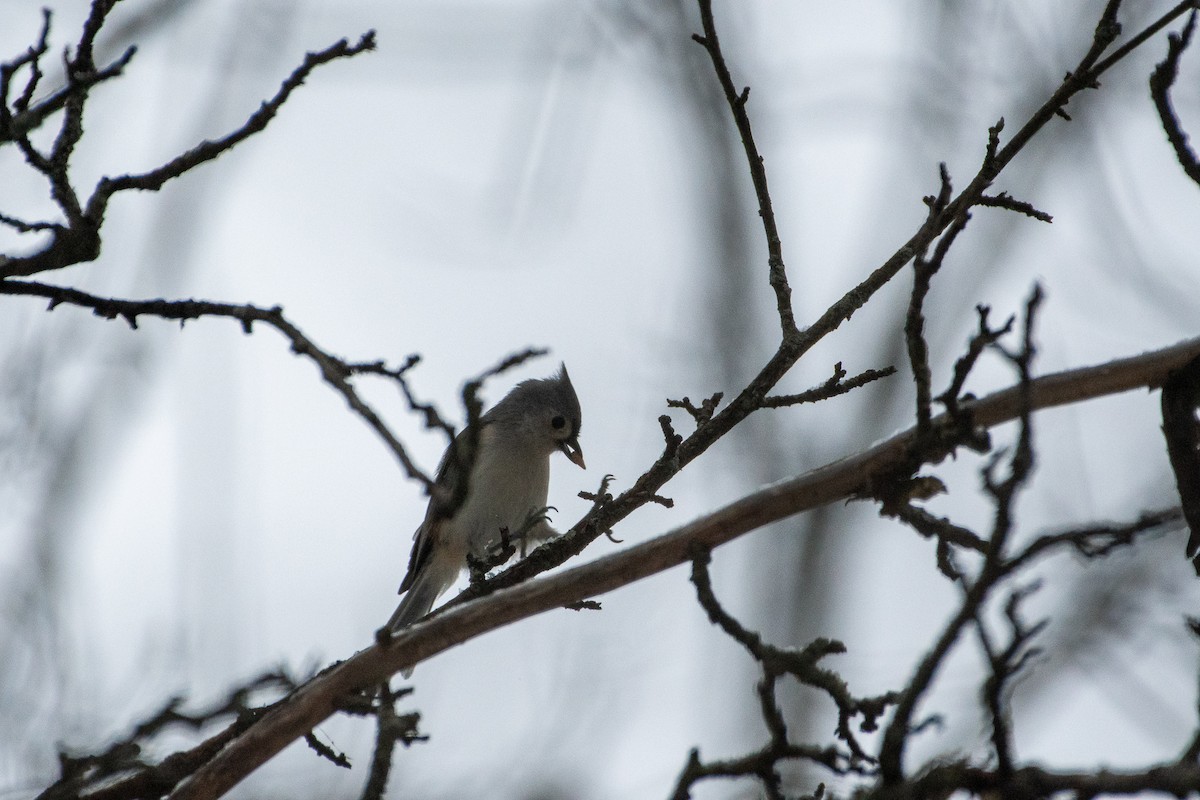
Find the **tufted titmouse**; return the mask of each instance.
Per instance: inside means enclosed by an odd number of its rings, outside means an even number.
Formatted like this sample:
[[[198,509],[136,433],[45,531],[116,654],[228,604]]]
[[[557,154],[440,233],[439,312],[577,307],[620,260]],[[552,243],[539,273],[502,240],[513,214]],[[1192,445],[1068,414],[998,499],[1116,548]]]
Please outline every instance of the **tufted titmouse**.
[[[580,404],[563,364],[555,377],[523,381],[479,419],[477,447],[462,503],[448,515],[446,509],[458,487],[469,429],[457,435],[440,462],[435,483],[441,491],[432,493],[425,518],[415,533],[408,569],[399,591],[407,592],[385,627],[395,632],[427,614],[437,598],[453,584],[467,564],[467,555],[483,560],[501,544],[502,530],[515,537],[524,530],[520,543],[523,549],[557,534],[540,515],[545,510],[548,494],[550,455],[559,450],[582,469],[586,466],[578,441],[581,422]]]

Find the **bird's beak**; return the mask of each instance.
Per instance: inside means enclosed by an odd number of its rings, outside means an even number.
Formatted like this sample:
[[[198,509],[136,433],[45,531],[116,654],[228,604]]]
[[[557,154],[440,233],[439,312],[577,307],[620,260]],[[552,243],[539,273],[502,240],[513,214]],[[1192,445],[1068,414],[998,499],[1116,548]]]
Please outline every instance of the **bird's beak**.
[[[576,438],[572,437],[573,438],[560,442],[559,447],[569,460],[581,468],[586,469],[583,453]]]

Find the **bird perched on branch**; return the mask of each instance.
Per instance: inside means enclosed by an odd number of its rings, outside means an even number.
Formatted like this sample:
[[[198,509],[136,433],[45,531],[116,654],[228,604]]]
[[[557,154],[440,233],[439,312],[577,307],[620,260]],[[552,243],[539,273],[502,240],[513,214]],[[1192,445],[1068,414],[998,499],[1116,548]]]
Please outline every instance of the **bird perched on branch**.
[[[477,421],[478,431],[468,428],[456,436],[440,462],[425,518],[415,533],[408,569],[399,591],[405,595],[386,626],[395,632],[427,614],[438,597],[454,583],[470,557],[485,562],[510,537],[524,549],[557,534],[545,519],[551,455],[558,450],[579,467],[586,467],[578,439],[581,423],[581,406],[563,364],[557,376],[522,382]],[[461,478],[465,471],[469,476],[464,488]]]

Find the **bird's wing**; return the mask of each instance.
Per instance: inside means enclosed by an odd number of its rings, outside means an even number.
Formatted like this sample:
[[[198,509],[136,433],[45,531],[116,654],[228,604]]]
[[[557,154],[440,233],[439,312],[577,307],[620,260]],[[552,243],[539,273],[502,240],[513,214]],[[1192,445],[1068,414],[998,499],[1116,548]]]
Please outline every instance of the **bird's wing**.
[[[457,509],[451,507],[460,488],[465,446],[468,428],[455,437],[439,464],[434,483],[439,491],[431,495],[425,518],[414,534],[414,542],[406,574],[399,588],[399,594],[407,591],[428,559],[436,538],[434,534],[438,526],[445,523]],[[479,436],[479,447],[483,444],[484,435]],[[488,432],[485,419],[482,434]]]

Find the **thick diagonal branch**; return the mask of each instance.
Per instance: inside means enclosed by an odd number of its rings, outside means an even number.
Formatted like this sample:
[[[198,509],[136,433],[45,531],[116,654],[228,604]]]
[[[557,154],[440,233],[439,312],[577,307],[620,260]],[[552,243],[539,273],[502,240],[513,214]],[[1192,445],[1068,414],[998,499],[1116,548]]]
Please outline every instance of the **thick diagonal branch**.
[[[803,475],[774,484],[660,537],[589,563],[460,604],[404,630],[385,646],[372,645],[314,679],[224,750],[171,796],[175,800],[198,800],[218,797],[293,741],[336,711],[338,699],[354,690],[376,685],[401,669],[518,620],[619,588],[693,559],[696,546],[712,548],[787,516],[851,497],[872,473],[884,470],[905,457],[916,433],[912,428],[862,452]],[[1037,410],[1131,390],[1158,387],[1169,372],[1200,354],[1200,337],[1156,352],[1034,379],[1027,387],[1029,402]],[[977,423],[991,427],[1019,417],[1021,388],[1015,386],[970,403]]]

